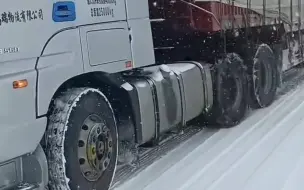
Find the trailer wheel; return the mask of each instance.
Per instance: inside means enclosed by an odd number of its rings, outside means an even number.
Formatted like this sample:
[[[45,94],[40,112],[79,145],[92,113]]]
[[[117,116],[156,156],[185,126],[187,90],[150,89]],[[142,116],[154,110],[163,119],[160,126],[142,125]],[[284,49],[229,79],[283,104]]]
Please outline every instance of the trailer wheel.
[[[214,101],[214,105],[207,119],[210,122],[214,124],[218,124],[222,127],[231,127],[237,125],[244,117],[246,113],[248,107],[247,100],[247,96],[248,86],[245,67],[244,67],[242,59],[235,53],[230,53],[220,64],[216,65],[214,75],[213,74],[214,82],[214,92],[215,96]]]
[[[117,127],[114,115],[111,106],[104,95],[98,90],[90,88],[76,88],[68,91],[54,101],[54,110],[49,118],[49,122],[48,129],[46,133],[47,144],[46,151],[49,167],[50,189],[55,190],[65,189],[70,190],[78,189],[79,190],[91,190],[95,189],[102,190],[108,190],[113,178],[117,161],[118,147]]]
[[[261,108],[269,106],[274,100],[276,95],[278,79],[278,66],[276,65],[275,58],[274,54],[269,46],[265,45],[261,45],[258,49],[254,57],[252,65],[250,65],[248,70],[250,79],[250,88],[249,86],[250,94],[250,103],[251,107],[256,108]]]

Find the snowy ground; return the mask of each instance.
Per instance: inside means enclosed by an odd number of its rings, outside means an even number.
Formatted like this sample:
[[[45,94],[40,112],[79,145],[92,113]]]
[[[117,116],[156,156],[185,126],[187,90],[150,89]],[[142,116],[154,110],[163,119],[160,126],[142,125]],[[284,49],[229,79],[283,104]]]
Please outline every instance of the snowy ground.
[[[197,129],[180,135],[166,145],[162,145],[155,150],[151,154],[143,153],[148,158],[143,160],[141,169],[136,168],[132,171],[134,175],[120,183],[115,182],[113,190],[231,190],[298,190],[302,190],[304,186],[304,148],[304,101],[304,74],[303,70],[293,70],[286,74],[284,83],[278,94],[278,98],[270,107],[251,112],[246,120],[239,125],[231,129],[212,130],[208,129]]]

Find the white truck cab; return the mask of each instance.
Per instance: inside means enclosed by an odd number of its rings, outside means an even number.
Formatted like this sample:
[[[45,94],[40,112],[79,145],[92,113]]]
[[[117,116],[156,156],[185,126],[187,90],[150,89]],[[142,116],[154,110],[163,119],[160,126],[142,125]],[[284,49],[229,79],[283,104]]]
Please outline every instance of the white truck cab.
[[[67,81],[83,74],[97,71],[107,73],[113,73],[132,69],[143,66],[154,64],[154,57],[147,1],[129,0],[127,4],[124,0],[92,0],[82,1],[78,0],[68,1],[26,0],[22,1],[11,0],[3,2],[0,8],[0,84],[2,93],[0,103],[0,189],[6,189],[22,182],[34,182],[38,179],[41,184],[47,182],[47,172],[46,163],[43,159],[43,153],[38,146],[46,130],[47,124],[47,117],[51,101],[57,90]],[[40,158],[35,161],[32,160],[35,154]],[[129,42],[132,36],[132,43]]]

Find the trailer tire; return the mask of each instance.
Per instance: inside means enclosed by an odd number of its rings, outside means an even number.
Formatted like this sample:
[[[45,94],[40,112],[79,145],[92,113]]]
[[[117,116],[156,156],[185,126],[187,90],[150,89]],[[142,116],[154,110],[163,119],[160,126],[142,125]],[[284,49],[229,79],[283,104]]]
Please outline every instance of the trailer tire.
[[[53,190],[62,190],[60,189],[72,190],[76,189],[83,190],[108,190],[113,179],[117,162],[118,147],[118,138],[116,121],[114,115],[113,110],[107,99],[99,90],[91,88],[78,88],[72,89],[65,92],[59,97],[54,100],[54,105],[53,110],[49,118],[49,122],[48,129],[46,133],[46,138],[47,144],[46,151],[49,167],[49,176],[50,180],[49,187]]]
[[[253,59],[253,63],[248,67],[249,76],[250,106],[253,108],[262,108],[271,105],[275,98],[278,85],[279,76],[278,71],[278,67],[275,61],[276,60],[273,52],[268,45],[260,45]]]
[[[217,64],[214,70],[213,76],[214,86],[214,94],[215,96],[213,105],[214,105],[210,113],[207,117],[208,122],[219,125],[225,128],[232,127],[240,123],[240,122],[245,116],[248,106],[247,99],[248,85],[247,81],[246,70],[244,66],[243,61],[240,56],[234,53],[229,53],[226,57],[221,63]]]

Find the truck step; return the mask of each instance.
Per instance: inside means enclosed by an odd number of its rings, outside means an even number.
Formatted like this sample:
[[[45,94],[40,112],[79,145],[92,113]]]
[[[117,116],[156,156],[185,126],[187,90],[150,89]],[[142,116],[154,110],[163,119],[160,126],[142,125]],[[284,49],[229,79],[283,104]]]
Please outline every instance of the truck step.
[[[113,181],[111,189],[114,189],[130,179],[134,176],[138,174],[153,163],[182,143],[183,143],[199,132],[205,130],[206,134],[206,139],[214,134],[215,130],[207,129],[200,127],[189,127],[178,133],[172,134],[170,135],[156,146],[151,148],[146,148],[140,147],[138,153],[139,151],[139,157],[135,164],[131,165],[126,165],[118,167]]]
[[[20,184],[17,186],[18,187],[13,189],[17,190],[37,190],[39,187],[39,185],[24,183]]]

